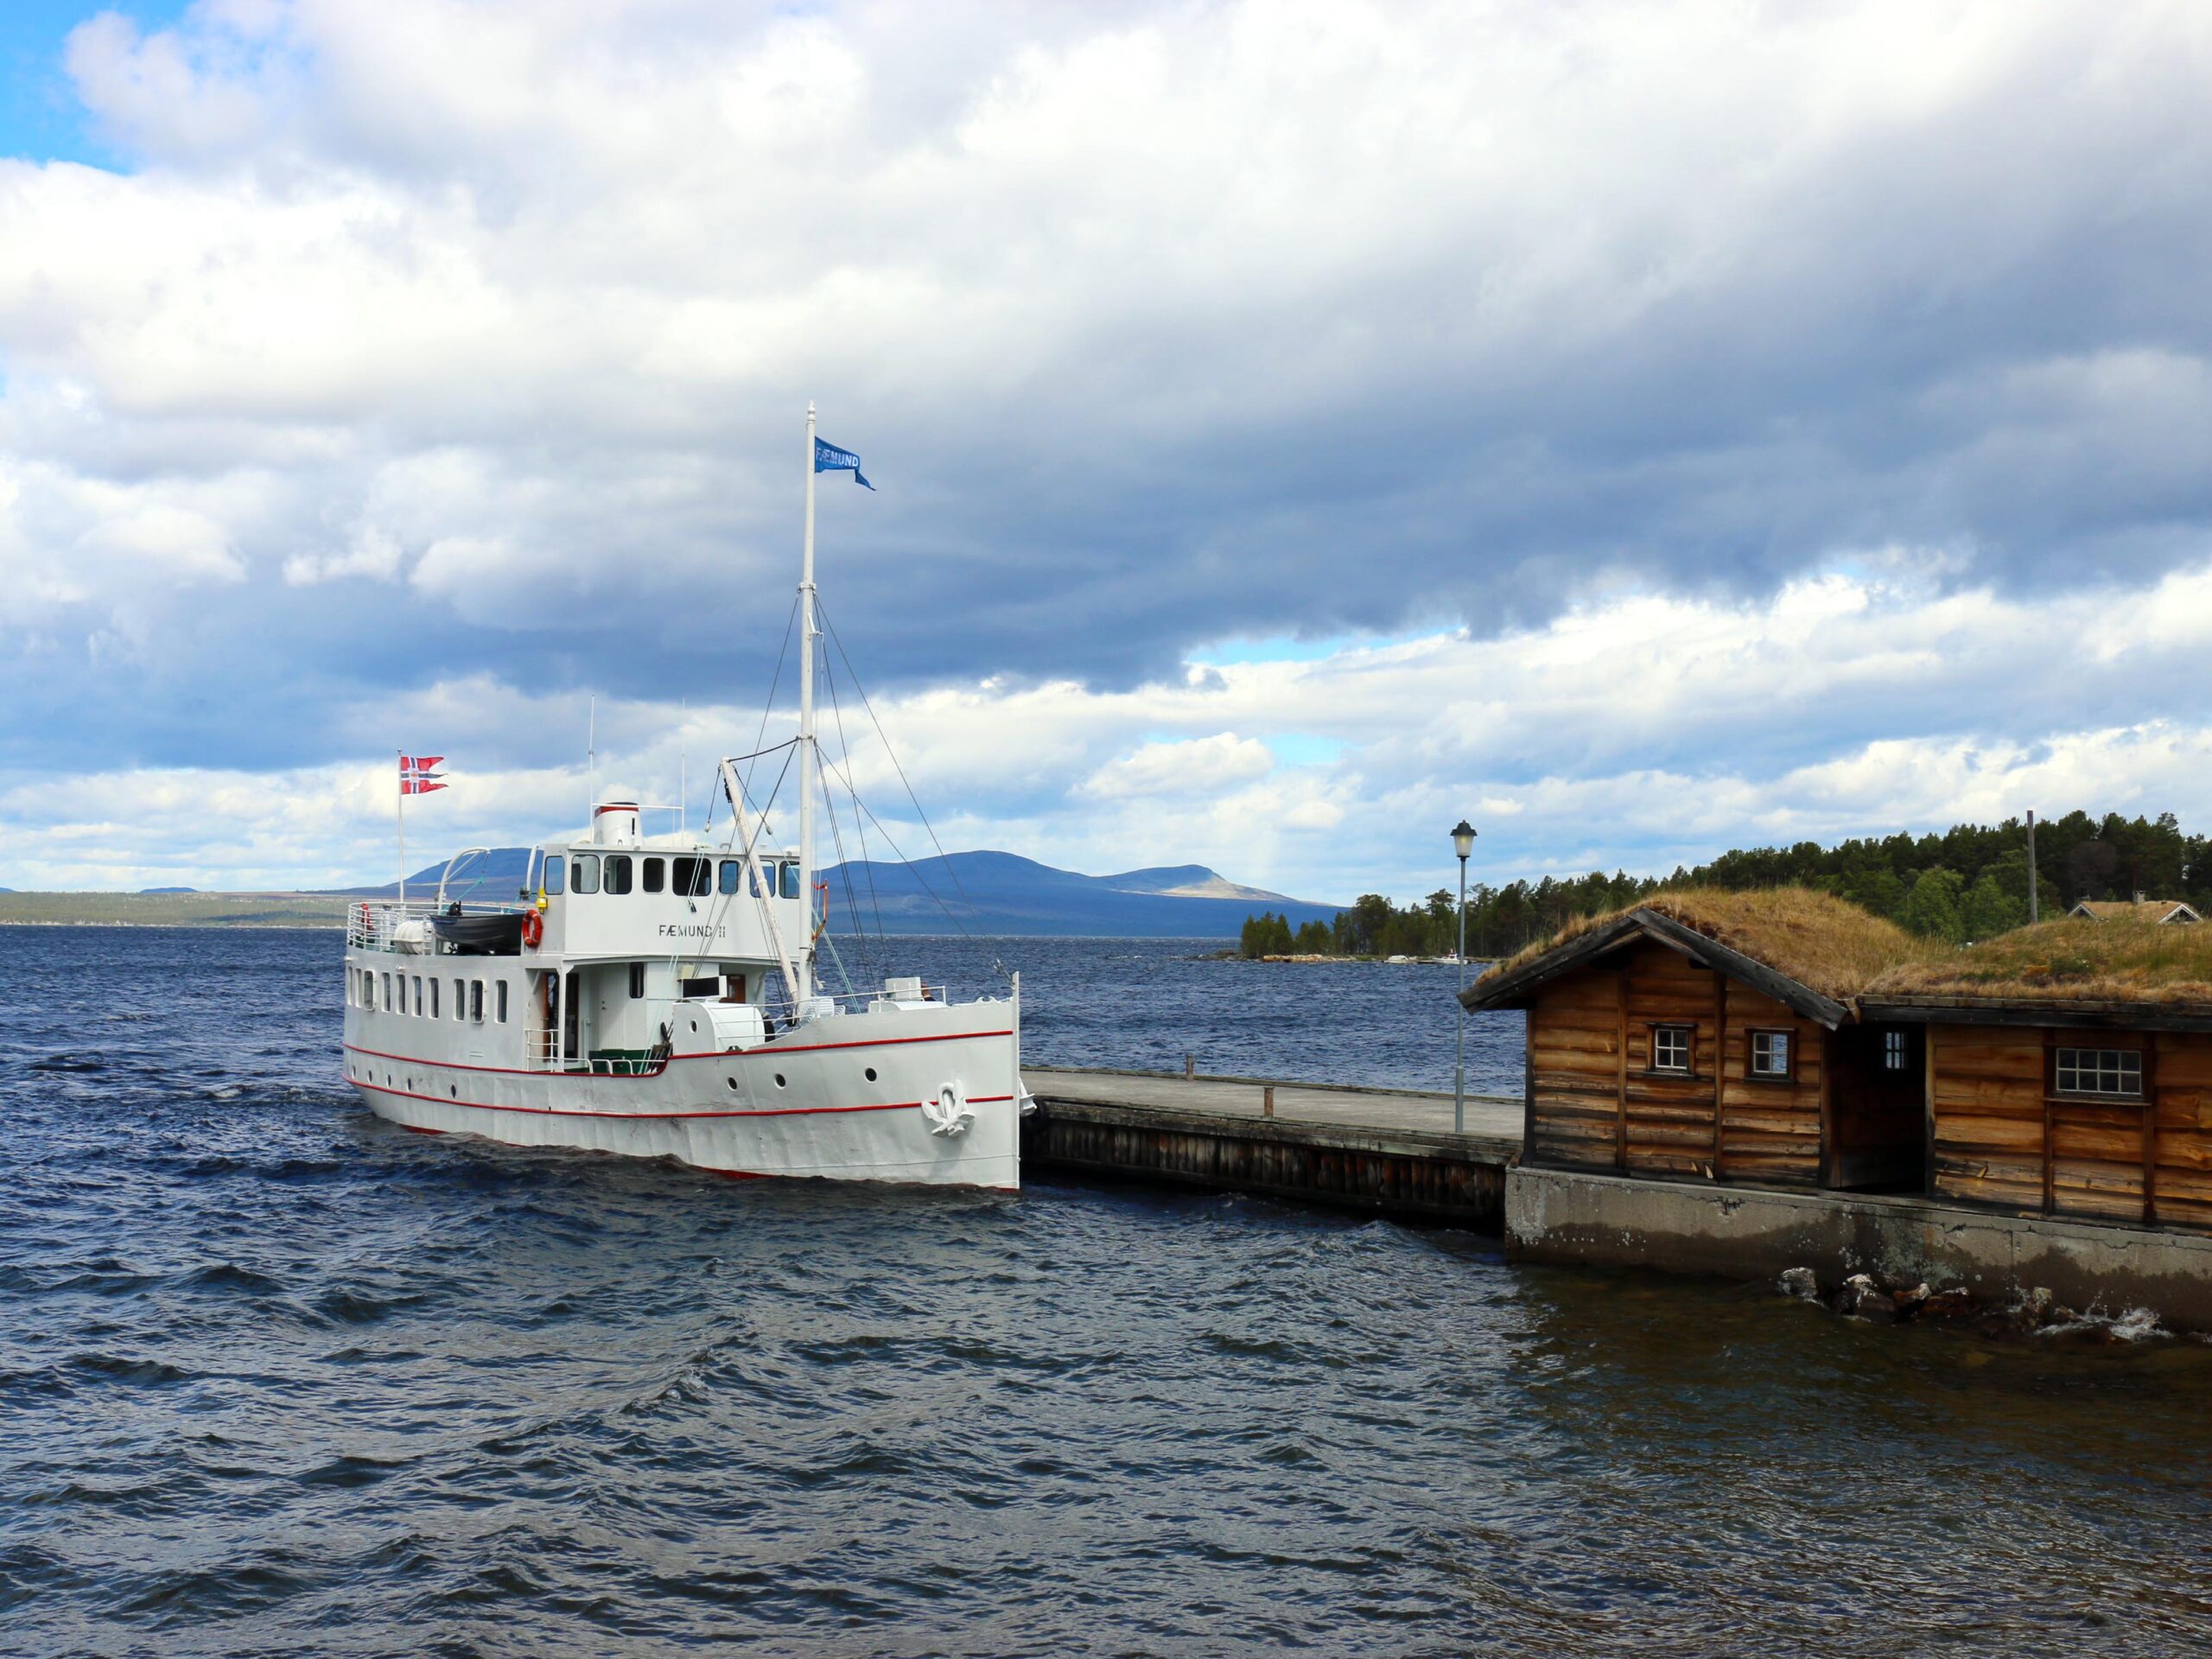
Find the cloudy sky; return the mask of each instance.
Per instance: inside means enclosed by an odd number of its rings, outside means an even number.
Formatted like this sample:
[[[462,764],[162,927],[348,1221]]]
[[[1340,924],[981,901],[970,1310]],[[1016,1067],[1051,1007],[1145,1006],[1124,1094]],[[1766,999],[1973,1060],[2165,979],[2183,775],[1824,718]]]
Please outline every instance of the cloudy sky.
[[[601,776],[703,804],[707,757],[751,747],[791,606],[807,400],[880,489],[825,476],[819,529],[826,611],[948,847],[994,846],[1091,872],[1185,860],[1311,898],[1424,892],[1447,879],[1453,820],[1478,824],[1478,876],[1672,866],[1727,847],[2087,807],[2212,812],[2212,9],[2199,3],[1306,3],[750,5],[717,0],[213,0],[119,9],[15,0],[0,45],[0,886],[336,885],[388,871],[394,750],[443,752],[455,785],[411,815],[416,849],[524,838],[582,818],[588,700],[597,696]],[[917,841],[893,772],[846,710],[861,791],[901,838]]]

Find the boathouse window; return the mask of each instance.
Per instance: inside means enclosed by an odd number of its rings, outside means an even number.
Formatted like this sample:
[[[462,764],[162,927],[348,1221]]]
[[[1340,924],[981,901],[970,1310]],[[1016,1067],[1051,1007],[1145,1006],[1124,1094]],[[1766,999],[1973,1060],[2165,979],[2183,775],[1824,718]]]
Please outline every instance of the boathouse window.
[[[2143,1093],[2141,1052],[2136,1051],[2060,1047],[2056,1053],[2056,1089],[2058,1093],[2140,1098]]]
[[[434,976],[429,979],[428,987],[429,997],[429,1017],[435,1019],[439,1018],[439,988],[440,982]]]
[[[742,865],[741,860],[727,859],[721,861],[719,874],[719,891],[724,895],[735,895],[740,890]]]
[[[642,999],[645,993],[645,964],[640,962],[634,962],[629,964],[629,995],[632,999]]]
[[[477,980],[471,982],[470,1016],[475,1022],[481,1023],[484,1018],[484,981]]]
[[[498,1022],[505,1023],[508,1020],[509,988],[507,981],[502,980],[496,982],[496,1018]]]
[[[1651,1070],[1688,1074],[1690,1071],[1694,1027],[1687,1026],[1658,1026],[1652,1028]]]
[[[604,857],[604,891],[611,895],[628,894],[632,889],[632,868],[631,856],[625,855],[608,855]]]
[[[557,855],[549,855],[544,861],[541,883],[543,892],[550,895],[559,895],[564,891],[565,877],[565,866],[563,857]]]
[[[797,899],[801,897],[799,871],[797,862],[786,861],[780,865],[782,896],[787,899]]]
[[[651,893],[658,893],[663,890],[665,870],[665,860],[658,856],[644,857],[641,887],[644,892]]]
[[[1771,1079],[1787,1079],[1790,1075],[1791,1033],[1784,1031],[1753,1030],[1750,1034],[1750,1067],[1752,1077]]]
[[[600,858],[598,855],[581,854],[573,856],[573,890],[579,894],[589,894],[598,892],[600,886]]]
[[[1885,1071],[1903,1072],[1909,1069],[1909,1047],[1906,1032],[1897,1029],[1888,1029],[1882,1032],[1882,1067]]]

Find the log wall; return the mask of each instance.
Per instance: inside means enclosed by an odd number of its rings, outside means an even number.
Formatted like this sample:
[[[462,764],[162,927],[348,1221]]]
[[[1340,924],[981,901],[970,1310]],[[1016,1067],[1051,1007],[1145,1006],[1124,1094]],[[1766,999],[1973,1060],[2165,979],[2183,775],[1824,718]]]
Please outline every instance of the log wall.
[[[1528,1160],[1534,1164],[1638,1174],[1812,1185],[1820,1180],[1827,1032],[1782,1004],[1658,944],[1639,944],[1538,989],[1529,1006],[1529,1109]],[[1756,1030],[1786,1031],[1791,1038],[1791,1071],[1785,1079],[1757,1078],[1750,1073],[1751,1033]],[[1654,1027],[1691,1027],[1691,1068],[1686,1075],[1652,1069]]]
[[[2212,1034],[2075,1030],[2026,1027],[1931,1026],[1928,1036],[1932,1086],[1933,1191],[1938,1197],[2018,1212],[2101,1221],[2164,1224],[2212,1230]],[[2142,1055],[2144,1096],[2140,1100],[2091,1100],[2062,1095],[2055,1089],[2054,1053],[2059,1046],[2133,1049]]]

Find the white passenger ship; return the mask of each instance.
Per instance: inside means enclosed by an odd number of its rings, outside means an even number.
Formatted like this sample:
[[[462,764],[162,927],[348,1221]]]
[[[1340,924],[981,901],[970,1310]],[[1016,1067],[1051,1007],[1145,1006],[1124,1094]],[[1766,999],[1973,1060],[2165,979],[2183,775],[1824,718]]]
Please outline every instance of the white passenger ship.
[[[444,880],[432,901],[365,901],[349,925],[344,1037],[346,1076],[377,1114],[416,1131],[477,1135],[503,1142],[667,1158],[732,1176],[810,1177],[1019,1188],[1019,1119],[1028,1103],[1020,1072],[1020,979],[1011,978],[1007,996],[956,1004],[918,978],[886,980],[880,992],[829,994],[817,976],[812,796],[818,771],[813,710],[815,416],[809,409],[805,553],[802,582],[798,844],[770,849],[731,760],[719,763],[720,786],[733,807],[728,835],[643,834],[639,802],[626,793],[596,802],[588,830],[534,848],[519,903],[469,909],[448,902]]]

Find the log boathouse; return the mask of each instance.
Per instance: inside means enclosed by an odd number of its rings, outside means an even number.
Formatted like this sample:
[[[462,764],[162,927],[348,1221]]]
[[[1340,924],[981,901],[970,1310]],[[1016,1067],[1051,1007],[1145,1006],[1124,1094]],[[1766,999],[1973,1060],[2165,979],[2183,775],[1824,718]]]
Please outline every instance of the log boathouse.
[[[1999,1296],[2046,1287],[2076,1306],[2150,1306],[2180,1324],[2212,1329],[2212,930],[2126,920],[2056,920],[1961,949],[1917,938],[1829,894],[1788,888],[1762,893],[1681,892],[1575,925],[1491,971],[1462,996],[1468,1009],[1520,1008],[1527,1014],[1522,1148],[1506,1193],[1508,1248],[1522,1258],[1628,1263],[1748,1276],[1802,1264],[1830,1281],[1859,1270],[1910,1274]]]

